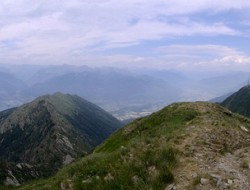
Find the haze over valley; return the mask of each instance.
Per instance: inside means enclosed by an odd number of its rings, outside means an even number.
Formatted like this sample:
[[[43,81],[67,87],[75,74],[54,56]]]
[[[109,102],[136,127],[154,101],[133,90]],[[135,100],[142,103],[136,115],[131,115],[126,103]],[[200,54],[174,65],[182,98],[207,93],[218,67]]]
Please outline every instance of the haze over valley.
[[[58,66],[47,65],[45,66],[25,65],[2,65],[0,70],[1,74],[0,82],[1,88],[0,92],[1,94],[1,110],[17,106],[30,101],[45,94],[51,94],[57,92],[76,94],[95,103],[111,113],[119,119],[124,120],[147,115],[173,102],[190,101],[206,101],[227,94],[236,90],[247,83],[249,73],[245,72],[221,72],[205,73],[201,76],[193,72],[188,72],[151,69],[122,69],[107,67],[100,67],[94,68],[86,66],[56,65]]]
[[[65,93],[76,94],[93,102],[110,112],[120,119],[142,116],[177,101],[193,101],[200,100],[205,101],[231,93],[246,84],[249,77],[250,62],[249,43],[249,17],[247,13],[250,6],[249,2],[243,1],[202,1],[193,0],[189,2],[160,0],[145,2],[139,0],[120,2],[113,0],[102,2],[83,1],[75,0],[71,2],[66,1],[50,3],[40,0],[35,2],[28,0],[18,0],[17,4],[3,1],[0,5],[1,11],[0,52],[0,70],[1,74],[0,81],[0,111],[30,101],[39,96],[59,91]]]
[[[1,0],[0,6],[0,190],[7,190],[137,190],[224,190],[229,189],[250,190],[250,25],[250,1],[244,0],[118,0],[56,0],[52,1],[40,0]]]

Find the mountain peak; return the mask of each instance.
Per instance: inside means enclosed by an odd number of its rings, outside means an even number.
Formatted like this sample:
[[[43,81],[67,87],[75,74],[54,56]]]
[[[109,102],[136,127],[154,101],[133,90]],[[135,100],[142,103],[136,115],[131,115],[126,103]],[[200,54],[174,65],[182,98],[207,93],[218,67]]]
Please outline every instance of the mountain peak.
[[[11,163],[15,163],[15,168],[11,167],[13,175],[19,174],[21,169],[16,168],[16,164],[23,163],[30,165],[33,169],[31,170],[24,168],[29,171],[27,174],[27,179],[17,179],[20,183],[28,179],[40,177],[48,176],[58,170],[62,165],[70,162],[80,155],[86,154],[99,144],[113,132],[118,129],[121,125],[119,121],[99,107],[79,97],[80,96],[59,93],[51,94],[39,97],[33,101],[17,108],[0,112],[0,159]],[[33,175],[33,170],[38,171]]]
[[[250,86],[248,85],[244,86],[238,91],[243,90],[250,90]]]
[[[60,92],[54,92],[56,93],[41,96],[35,99],[35,101],[38,100],[38,101],[41,100],[51,101],[51,104],[53,100],[58,99],[56,100],[66,99],[72,96],[74,96],[69,94],[64,94]]]

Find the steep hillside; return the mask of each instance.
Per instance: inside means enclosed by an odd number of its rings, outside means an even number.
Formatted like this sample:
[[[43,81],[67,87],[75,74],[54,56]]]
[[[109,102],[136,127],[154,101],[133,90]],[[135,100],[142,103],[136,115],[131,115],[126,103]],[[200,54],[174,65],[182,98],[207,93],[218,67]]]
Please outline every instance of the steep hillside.
[[[210,103],[196,102],[198,103],[183,103],[173,104],[147,117],[135,121],[116,132],[101,145],[90,155],[80,160],[65,167],[61,170],[53,177],[47,180],[32,182],[20,188],[21,190],[35,189],[76,190],[85,189],[89,190],[96,189],[104,190],[115,189],[168,189],[166,190],[178,189],[182,190],[189,189],[202,189],[206,190],[217,189],[235,189],[248,190],[250,186],[250,136],[249,132],[250,128],[250,122],[247,118],[233,114],[226,109],[216,104]]]
[[[71,162],[78,157],[86,154],[99,144],[113,132],[121,126],[120,122],[102,109],[91,103],[75,95],[65,95],[57,92],[56,94],[44,96],[38,98],[32,102],[24,105],[20,107],[0,112],[0,158],[2,165],[0,178],[1,182],[8,184],[18,184],[29,179],[41,177],[46,177],[54,173],[63,165]]]
[[[242,115],[250,117],[250,88],[249,86],[245,86],[235,93],[230,96],[221,103],[221,105],[227,108],[233,112],[238,113]]]

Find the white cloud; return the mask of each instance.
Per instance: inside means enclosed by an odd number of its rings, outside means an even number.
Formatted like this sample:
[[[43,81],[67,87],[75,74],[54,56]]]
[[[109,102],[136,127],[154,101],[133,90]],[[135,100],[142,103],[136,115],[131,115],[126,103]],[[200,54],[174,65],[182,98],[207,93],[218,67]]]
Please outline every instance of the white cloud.
[[[172,45],[164,46],[156,48],[155,52],[157,53],[164,54],[167,56],[185,56],[208,57],[216,57],[220,56],[221,57],[229,55],[237,55],[242,54],[241,52],[237,50],[226,46],[218,45],[211,45],[207,44],[209,45]]]
[[[242,66],[250,66],[250,57],[245,56],[241,55],[230,55],[223,57],[219,59],[214,60],[215,65],[216,64],[218,63],[220,65],[232,66],[233,65],[237,67]]]
[[[173,68],[176,67],[183,69],[193,69],[197,70],[201,69],[208,70],[235,70],[250,69],[250,56],[246,55],[242,52],[236,49],[225,46],[219,45],[171,45],[167,46],[164,46],[156,48],[155,52],[163,61],[164,59],[167,67],[167,63],[172,63]]]
[[[178,1],[174,0],[156,0],[152,1],[138,0],[128,0],[124,1],[112,0],[54,0],[49,2],[44,0],[33,1],[31,0],[18,0],[14,1],[4,0],[0,2],[0,59],[8,62],[19,61],[11,57],[18,55],[20,62],[38,62],[47,61],[47,63],[60,63],[62,60],[70,62],[72,60],[78,62],[82,61],[83,56],[94,55],[96,50],[111,48],[131,46],[147,41],[159,40],[168,38],[199,35],[202,36],[229,35],[227,36],[241,35],[242,32],[231,27],[221,21],[209,22],[206,20],[193,20],[190,15],[206,12],[210,14],[215,14],[220,11],[249,9],[250,2],[242,0],[223,0],[219,1],[213,0],[182,0]]]
[[[79,64],[89,62],[93,63],[93,66],[105,66],[105,65],[117,67],[142,68],[140,67],[147,68],[170,69],[193,70],[209,70],[213,71],[220,70],[235,70],[250,69],[250,57],[246,55],[242,52],[236,49],[225,46],[217,45],[171,45],[158,48],[155,51],[155,55],[145,57],[143,56],[121,55],[99,56],[89,55],[85,56],[81,56],[71,59],[72,63]]]

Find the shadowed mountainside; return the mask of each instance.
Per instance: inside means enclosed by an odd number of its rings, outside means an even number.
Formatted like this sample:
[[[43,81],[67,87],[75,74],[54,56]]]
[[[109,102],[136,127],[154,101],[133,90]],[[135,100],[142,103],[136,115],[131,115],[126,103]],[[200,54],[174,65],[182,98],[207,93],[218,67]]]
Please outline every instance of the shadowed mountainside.
[[[1,181],[10,184],[18,184],[22,182],[33,178],[46,177],[54,173],[63,165],[71,162],[78,157],[87,154],[95,147],[121,126],[120,122],[112,116],[97,106],[75,95],[66,95],[59,93],[40,97],[30,103],[25,104],[19,107],[0,112],[0,159],[3,160],[1,171]]]
[[[250,87],[248,86],[246,86],[242,88],[241,89],[234,93],[222,102],[221,105],[227,108],[233,112],[238,113],[245,116],[250,117]]]

